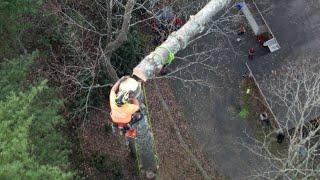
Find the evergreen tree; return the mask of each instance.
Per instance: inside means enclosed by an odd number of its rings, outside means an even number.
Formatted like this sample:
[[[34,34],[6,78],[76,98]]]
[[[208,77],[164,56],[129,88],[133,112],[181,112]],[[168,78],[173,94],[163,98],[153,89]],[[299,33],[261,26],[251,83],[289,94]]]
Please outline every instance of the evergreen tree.
[[[63,119],[57,113],[58,104],[56,100],[50,97],[50,91],[46,84],[46,79],[39,82],[32,82],[25,80],[28,75],[29,69],[36,54],[29,56],[24,56],[7,62],[1,67],[0,76],[0,167],[0,179],[70,179],[73,174],[63,172],[59,167],[63,164],[67,164],[66,160],[67,154],[66,150],[67,146],[61,134],[56,131],[55,127],[58,123],[62,123]]]

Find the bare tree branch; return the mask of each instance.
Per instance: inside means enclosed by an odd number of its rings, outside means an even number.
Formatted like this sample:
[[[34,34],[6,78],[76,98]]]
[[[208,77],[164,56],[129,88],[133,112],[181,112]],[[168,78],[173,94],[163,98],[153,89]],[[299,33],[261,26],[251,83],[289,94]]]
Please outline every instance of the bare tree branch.
[[[136,0],[128,0],[127,5],[126,3],[125,10],[122,25],[121,29],[118,35],[115,40],[107,44],[106,48],[105,49],[107,55],[109,55],[114,51],[120,47],[127,39],[127,34],[128,34],[131,17],[132,16],[131,14]]]

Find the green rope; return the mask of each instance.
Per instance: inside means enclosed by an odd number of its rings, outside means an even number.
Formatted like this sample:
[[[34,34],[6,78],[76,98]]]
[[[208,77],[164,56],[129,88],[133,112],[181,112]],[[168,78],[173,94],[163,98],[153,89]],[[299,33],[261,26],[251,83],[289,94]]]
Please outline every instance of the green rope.
[[[147,98],[146,89],[145,91],[145,87],[143,84],[142,86],[144,97],[145,105],[147,110],[147,114],[150,119],[151,117],[149,111],[148,103]]]
[[[168,48],[165,46],[160,46],[156,48],[162,48],[168,51],[168,57],[166,62],[164,63],[163,64],[163,65],[168,64],[168,65],[171,64],[175,57],[173,52]]]

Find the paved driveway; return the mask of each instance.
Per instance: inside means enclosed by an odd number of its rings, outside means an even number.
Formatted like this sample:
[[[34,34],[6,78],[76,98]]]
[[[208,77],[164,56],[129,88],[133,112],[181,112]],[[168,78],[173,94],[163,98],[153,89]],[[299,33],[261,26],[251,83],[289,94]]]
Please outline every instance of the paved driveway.
[[[175,61],[171,67],[174,70],[181,69],[170,76],[172,87],[178,100],[183,107],[187,119],[193,127],[192,129],[195,133],[202,145],[203,150],[208,156],[208,160],[213,163],[222,174],[230,179],[249,179],[249,175],[254,174],[256,169],[263,166],[263,161],[248,151],[242,144],[242,142],[251,143],[245,131],[250,134],[250,130],[247,122],[238,117],[240,92],[239,84],[241,80],[241,76],[246,70],[244,63],[247,61],[247,49],[255,46],[258,50],[257,58],[251,63],[258,67],[260,62],[259,60],[272,55],[268,55],[265,50],[261,49],[255,39],[251,31],[242,37],[240,42],[235,41],[239,37],[237,33],[231,31],[237,28],[240,22],[233,19],[230,21],[224,21],[216,25],[221,28],[225,28],[221,31],[216,28],[215,24],[210,24],[214,30],[193,43],[185,50],[178,55],[180,57],[186,57]],[[290,50],[302,45],[316,36],[319,31],[319,9],[315,9],[319,4],[318,0],[311,1],[303,0],[285,0],[281,1],[273,0],[269,3],[264,3],[263,7],[270,8],[272,10],[264,12],[271,28],[277,37],[282,49],[278,53],[283,53],[290,54]],[[275,65],[265,64],[268,71],[273,69]],[[274,60],[279,60],[281,56],[275,55]],[[311,47],[320,45],[314,42]]]

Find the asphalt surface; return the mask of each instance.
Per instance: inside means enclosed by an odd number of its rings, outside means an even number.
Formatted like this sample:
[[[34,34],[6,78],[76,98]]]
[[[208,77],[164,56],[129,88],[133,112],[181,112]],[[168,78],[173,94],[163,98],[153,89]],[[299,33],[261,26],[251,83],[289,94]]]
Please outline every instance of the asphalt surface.
[[[264,1],[261,6],[265,17],[283,49],[274,54],[269,54],[267,50],[259,45],[251,31],[242,36],[237,36],[237,29],[241,21],[247,23],[245,20],[231,18],[227,21],[221,19],[212,23],[208,27],[214,28],[211,32],[192,43],[183,51],[177,55],[177,59],[170,67],[173,73],[168,75],[176,97],[179,102],[183,107],[186,118],[192,126],[192,131],[194,132],[202,146],[203,151],[207,154],[208,159],[218,170],[223,175],[228,179],[252,179],[250,175],[255,174],[257,169],[265,167],[263,160],[257,157],[245,148],[244,143],[252,143],[248,135],[251,131],[246,120],[240,118],[238,114],[240,110],[239,100],[241,95],[241,91],[239,87],[242,76],[246,71],[245,62],[248,62],[247,52],[249,48],[253,47],[257,49],[256,57],[250,64],[259,77],[279,66],[278,62],[285,57],[289,57],[294,52],[299,51],[299,54],[320,52],[312,49],[315,47],[319,48],[319,40],[318,35],[320,23],[319,24],[319,0],[282,0],[284,1],[271,0],[271,2]],[[242,38],[240,42],[235,41],[238,38]],[[266,61],[272,57],[272,62]]]
[[[271,16],[265,16],[275,35],[281,47],[279,51],[259,58],[255,61],[249,62],[249,65],[253,71],[253,73],[260,84],[260,86],[273,110],[277,119],[285,124],[287,108],[276,103],[277,97],[273,96],[273,94],[268,91],[268,84],[272,83],[272,76],[274,76],[271,71],[277,72],[277,74],[281,73],[283,68],[292,63],[300,62],[304,60],[311,59],[310,63],[319,63],[320,42],[320,38],[318,35],[320,32],[320,1],[316,0],[306,1],[308,0],[293,0],[289,1],[273,1],[274,9]]]

